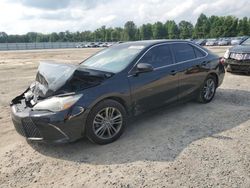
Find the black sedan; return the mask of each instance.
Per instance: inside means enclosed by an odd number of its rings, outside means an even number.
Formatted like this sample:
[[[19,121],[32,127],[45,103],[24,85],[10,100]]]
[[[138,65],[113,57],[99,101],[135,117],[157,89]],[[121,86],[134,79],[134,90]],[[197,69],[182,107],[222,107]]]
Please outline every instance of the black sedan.
[[[126,126],[128,117],[136,115],[148,110],[172,103],[178,101],[195,99],[202,103],[207,103],[211,101],[215,95],[216,89],[222,83],[224,76],[224,67],[219,57],[198,45],[191,42],[178,40],[176,41],[159,40],[161,41],[150,41],[128,42],[115,45],[99,52],[78,65],[60,64],[45,62],[40,64],[36,77],[36,81],[22,94],[18,96],[11,101],[11,110],[12,118],[16,131],[30,140],[55,143],[70,142],[80,138],[86,136],[92,141],[99,144],[105,144],[113,142],[120,137]]]
[[[250,72],[250,38],[248,38],[239,45],[233,47],[227,50],[224,56],[226,69],[229,72],[240,72],[249,74]]]

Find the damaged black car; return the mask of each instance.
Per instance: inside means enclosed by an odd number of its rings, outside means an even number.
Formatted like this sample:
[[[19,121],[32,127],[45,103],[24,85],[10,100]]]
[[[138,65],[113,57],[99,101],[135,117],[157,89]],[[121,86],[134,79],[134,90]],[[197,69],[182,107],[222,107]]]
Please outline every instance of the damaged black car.
[[[228,72],[243,73],[249,74],[250,72],[250,38],[245,39],[240,45],[235,46],[231,48],[226,51],[224,56],[225,60],[225,65],[226,69]]]
[[[18,133],[30,140],[35,141],[54,143],[62,143],[74,141],[85,136],[97,144],[107,144],[112,142],[119,138],[123,132],[129,117],[133,116],[160,106],[183,100],[190,100],[195,99],[202,103],[207,103],[211,101],[215,95],[216,89],[222,83],[224,76],[224,67],[219,57],[198,45],[191,42],[178,40],[176,41],[159,40],[157,41],[150,41],[128,42],[115,45],[101,51],[87,59],[78,65],[64,64],[60,64],[49,62],[42,62],[39,66],[35,82],[30,85],[26,91],[12,100],[10,105],[13,123]]]

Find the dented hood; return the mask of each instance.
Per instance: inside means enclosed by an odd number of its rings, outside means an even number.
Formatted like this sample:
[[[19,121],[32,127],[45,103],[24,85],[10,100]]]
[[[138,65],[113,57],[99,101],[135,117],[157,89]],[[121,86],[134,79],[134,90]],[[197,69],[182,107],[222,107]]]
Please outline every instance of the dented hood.
[[[49,62],[41,62],[38,68],[38,71],[36,77],[36,81],[33,85],[35,92],[39,92],[39,96],[44,97],[56,91],[60,88],[66,83],[68,79],[70,79],[77,68],[77,66],[76,65],[66,64],[61,64]]]
[[[250,46],[248,45],[238,45],[236,46],[235,46],[231,48],[230,47],[230,52],[241,53],[250,53]]]
[[[44,98],[60,93],[74,92],[85,89],[89,87],[92,87],[100,83],[104,80],[112,76],[112,73],[105,72],[84,68],[78,65],[66,64],[50,62],[41,62],[40,63],[36,77],[36,81],[29,87],[35,102],[39,97]]]
[[[40,82],[42,84],[46,85],[49,89],[54,90],[56,90],[62,86],[72,75],[77,68],[77,66],[75,65],[67,64],[63,64],[48,62],[41,62],[38,68],[38,71],[36,77],[36,81]]]

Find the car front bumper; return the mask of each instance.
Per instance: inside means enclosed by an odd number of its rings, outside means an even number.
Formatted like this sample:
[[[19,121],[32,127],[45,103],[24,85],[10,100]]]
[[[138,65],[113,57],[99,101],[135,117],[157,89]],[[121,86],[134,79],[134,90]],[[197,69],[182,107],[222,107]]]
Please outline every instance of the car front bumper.
[[[84,132],[85,124],[87,116],[88,110],[84,109],[80,106],[76,106],[72,109],[60,112],[40,111],[34,111],[30,108],[26,106],[21,106],[20,102],[19,104],[11,104],[11,117],[15,128],[17,132],[21,135],[25,137],[29,140],[40,142],[53,143],[61,143],[72,142],[84,136]]]
[[[226,67],[226,70],[229,72],[237,72],[250,73],[250,60],[243,60],[245,61],[241,60],[227,59],[226,59],[225,63]]]

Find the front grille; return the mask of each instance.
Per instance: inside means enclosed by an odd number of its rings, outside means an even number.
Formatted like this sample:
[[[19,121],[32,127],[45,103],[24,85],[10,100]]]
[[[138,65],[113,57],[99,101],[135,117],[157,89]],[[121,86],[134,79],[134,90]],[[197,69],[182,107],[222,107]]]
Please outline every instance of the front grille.
[[[232,70],[239,71],[247,71],[245,72],[250,71],[250,65],[241,65],[243,64],[239,65],[233,65],[231,64],[230,66]]]
[[[25,137],[26,137],[26,134],[22,125],[23,124],[18,123],[15,119],[11,119],[13,120],[13,123],[17,132],[21,135]]]
[[[41,135],[39,130],[30,118],[26,118],[22,119],[22,128],[24,131],[26,137],[29,138],[41,138]]]

